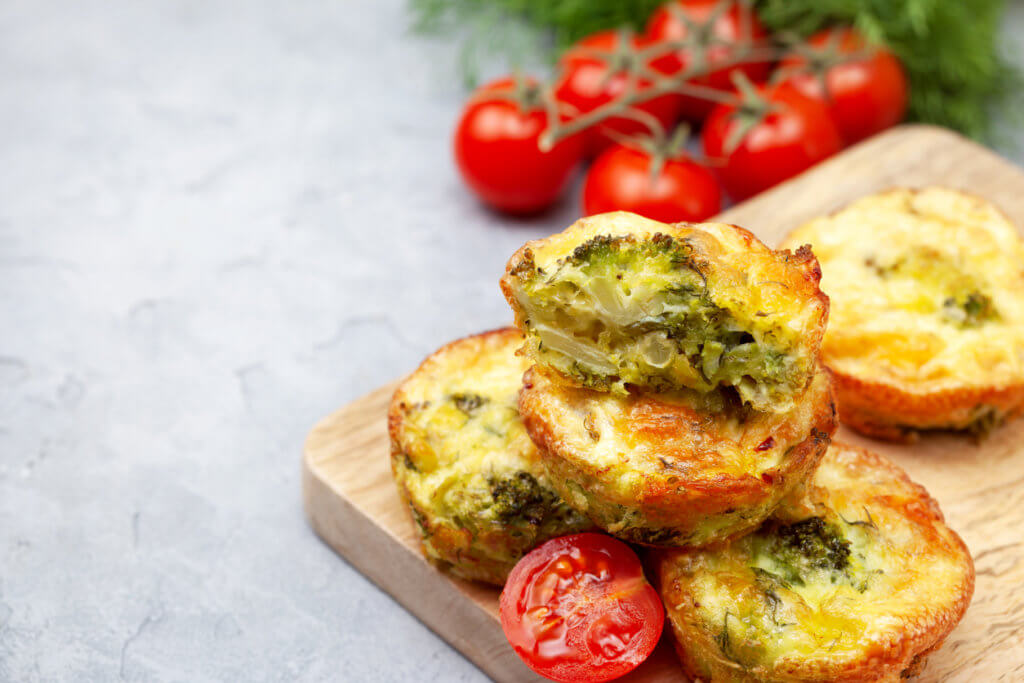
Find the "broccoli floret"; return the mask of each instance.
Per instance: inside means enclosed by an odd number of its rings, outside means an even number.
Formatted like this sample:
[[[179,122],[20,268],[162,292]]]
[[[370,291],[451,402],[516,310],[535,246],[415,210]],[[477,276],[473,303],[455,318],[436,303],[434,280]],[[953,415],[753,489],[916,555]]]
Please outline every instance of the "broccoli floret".
[[[671,263],[675,268],[687,268],[695,270],[700,274],[693,258],[693,248],[689,241],[677,239],[661,233],[656,233],[649,242],[645,242],[643,246],[648,256],[656,256],[663,253],[668,256]]]
[[[775,394],[794,395],[810,374],[805,366],[797,367],[791,356],[796,343],[767,322],[750,325],[714,300],[709,263],[703,259],[698,237],[658,233],[646,237],[598,235],[578,245],[572,253],[560,259],[550,276],[533,278],[525,287],[525,298],[535,303],[525,324],[535,360],[549,364],[584,387],[626,393],[635,389],[664,393],[686,389],[708,394],[721,386],[735,387],[744,401],[767,407]],[[598,354],[607,362],[594,361],[591,352]]]
[[[973,437],[976,441],[980,441],[987,437],[992,431],[1001,426],[1004,421],[1004,416],[996,409],[992,407],[980,407],[976,409],[976,415],[967,425],[964,430]]]
[[[569,371],[572,376],[584,386],[591,388],[605,389],[619,379],[617,375],[604,375],[590,371],[578,361],[574,361]]]
[[[963,307],[969,318],[977,318],[981,316],[991,308],[991,301],[989,297],[979,292],[971,292],[963,303]]]
[[[521,259],[512,270],[510,274],[519,277],[526,279],[531,277],[539,271],[535,263],[534,255],[531,249],[526,248]]]
[[[966,328],[976,327],[987,321],[996,319],[998,315],[990,297],[978,291],[973,291],[964,295],[948,298],[943,302],[943,307],[946,317]]]
[[[493,501],[493,508],[499,520],[506,523],[519,519],[534,525],[541,524],[554,505],[560,502],[555,494],[541,485],[533,475],[527,472],[521,471],[511,476],[498,479],[493,479],[489,482]]]
[[[818,517],[812,517],[793,524],[776,526],[764,540],[765,546],[762,552],[772,559],[773,568],[778,567],[778,577],[791,585],[805,585],[807,577],[813,572],[825,570],[833,574],[833,581],[850,566],[850,542],[843,538],[837,528]]]
[[[489,399],[483,396],[477,394],[467,393],[455,393],[450,396],[450,400],[453,402],[457,409],[468,416],[472,416],[480,407],[487,403]]]
[[[572,266],[597,265],[610,260],[614,257],[620,255],[621,247],[625,244],[633,244],[636,240],[631,236],[598,235],[577,246],[572,253],[565,261]]]
[[[639,260],[645,260],[665,256],[672,268],[694,268],[692,246],[684,240],[677,239],[661,233],[657,233],[647,240],[639,241],[632,235],[617,236],[607,235],[598,235],[575,248],[571,255],[564,260],[565,264],[586,269],[601,267],[625,268]]]
[[[872,257],[866,259],[864,264],[882,278],[899,277],[912,279],[934,292],[935,300],[943,302],[938,311],[949,322],[965,328],[976,327],[988,321],[998,319],[999,315],[990,297],[980,290],[978,281],[970,274],[962,270],[950,257],[931,247],[918,247],[906,253],[888,265],[880,264]]]

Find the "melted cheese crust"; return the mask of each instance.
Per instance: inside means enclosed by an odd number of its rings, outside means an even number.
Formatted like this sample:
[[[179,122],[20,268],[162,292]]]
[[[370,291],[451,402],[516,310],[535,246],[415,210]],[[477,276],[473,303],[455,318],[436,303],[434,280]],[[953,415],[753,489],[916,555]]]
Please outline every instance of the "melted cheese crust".
[[[546,477],[537,452],[519,417],[517,399],[526,362],[515,354],[523,339],[517,330],[508,328],[465,338],[449,344],[430,356],[395,392],[389,413],[393,475],[422,535],[422,549],[428,558],[460,576],[501,585],[517,560],[532,547],[553,537],[589,529],[590,523],[558,499]],[[515,483],[526,472],[538,485],[525,518],[503,516],[499,502],[501,481]]]
[[[715,304],[743,320],[752,321],[749,328],[757,339],[767,330],[769,336],[783,337],[793,345],[801,380],[798,384],[802,391],[809,384],[817,365],[829,310],[829,300],[818,286],[820,271],[814,257],[807,252],[792,253],[770,249],[748,231],[735,225],[716,223],[686,223],[666,224],[626,212],[613,212],[582,218],[562,232],[543,239],[528,242],[511,257],[500,286],[514,313],[516,328],[529,331],[529,302],[520,272],[531,263],[544,272],[555,272],[559,262],[572,254],[576,248],[599,236],[631,236],[643,242],[659,234],[687,242],[694,249],[694,257],[704,268],[705,283]],[[554,372],[559,370],[546,353],[536,334],[528,333],[525,351],[535,362]],[[760,410],[788,411],[792,406],[792,396],[773,396],[771,401],[755,406]],[[680,387],[694,387],[692,372],[675,377]],[[576,382],[573,378],[560,373],[563,381]]]
[[[566,386],[535,367],[526,374],[519,407],[530,435],[539,446],[549,478],[564,499],[610,533],[631,542],[656,546],[700,546],[754,529],[790,491],[812,472],[837,426],[828,372],[820,369],[809,387],[788,413],[761,413],[736,405],[708,405],[709,396],[623,396]]]
[[[933,187],[918,191],[898,189],[863,198],[836,213],[810,221],[789,235],[783,246],[810,244],[822,267],[822,288],[831,296],[831,318],[822,349],[822,360],[837,373],[839,398],[843,421],[879,436],[899,436],[884,426],[964,428],[993,410],[998,418],[1017,411],[1024,401],[1024,246],[1014,226],[989,202],[955,190]],[[966,310],[983,309],[985,316],[965,323],[963,305],[970,295],[976,295]]]
[[[848,571],[838,574],[820,568],[804,576],[804,585],[779,583],[772,558],[758,551],[758,543],[768,526],[721,549],[701,552],[665,551],[656,558],[662,593],[685,671],[695,679],[721,681],[893,681],[920,670],[924,655],[940,645],[965,612],[973,593],[974,571],[970,554],[960,538],[946,526],[936,502],[901,470],[877,454],[837,443],[829,449],[804,496],[779,510],[791,521],[820,515],[836,528],[850,547]]]

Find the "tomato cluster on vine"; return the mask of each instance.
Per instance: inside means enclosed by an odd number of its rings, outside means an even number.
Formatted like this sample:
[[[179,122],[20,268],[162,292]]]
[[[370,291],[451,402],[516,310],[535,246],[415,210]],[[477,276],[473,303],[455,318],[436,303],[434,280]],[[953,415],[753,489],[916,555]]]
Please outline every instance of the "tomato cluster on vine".
[[[584,214],[624,209],[663,221],[699,221],[721,211],[723,192],[736,202],[774,186],[856,142],[899,122],[906,111],[908,84],[900,62],[888,49],[870,44],[851,27],[833,27],[802,41],[770,35],[745,0],[672,0],[650,16],[645,32],[603,31],[585,38],[566,50],[548,84],[516,74],[479,87],[464,108],[455,132],[455,159],[466,184],[487,204],[501,211],[520,214],[541,211],[560,199],[582,162],[593,160],[583,184]],[[703,158],[688,152],[687,131],[699,128]]]

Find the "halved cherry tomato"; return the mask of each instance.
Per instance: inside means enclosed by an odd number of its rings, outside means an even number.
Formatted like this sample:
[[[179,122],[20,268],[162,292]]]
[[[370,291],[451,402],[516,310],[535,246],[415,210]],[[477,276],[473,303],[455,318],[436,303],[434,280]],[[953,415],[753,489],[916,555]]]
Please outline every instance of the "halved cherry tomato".
[[[710,114],[702,132],[704,155],[712,162],[719,161],[718,174],[726,190],[734,200],[741,200],[767,189],[801,172],[842,149],[841,137],[826,107],[818,100],[805,96],[790,85],[785,83],[777,86],[765,87],[744,94],[742,106],[718,105]]]
[[[603,534],[585,533],[552,539],[526,555],[514,568],[501,595],[500,606],[502,627],[513,649],[533,671],[552,680],[569,683],[607,681],[628,673],[648,657],[658,642],[664,623],[664,609],[657,593],[645,580],[641,564],[635,553],[624,543]]]
[[[846,143],[851,144],[892,126],[901,121],[906,111],[908,96],[908,83],[900,61],[889,51],[879,46],[870,46],[864,38],[853,29],[844,28],[823,31],[811,37],[807,43],[813,51],[808,54],[794,53],[784,58],[780,66],[784,70],[801,70],[786,79],[804,94],[821,100],[829,109]],[[866,56],[850,61],[842,61],[859,52]]]
[[[635,35],[630,37],[630,44],[623,44],[622,35],[619,31],[610,30],[593,34],[578,42],[563,55],[559,62],[560,72],[554,96],[576,114],[585,114],[622,96],[630,86],[631,71],[637,58],[636,51],[644,47],[644,41]],[[594,156],[616,141],[607,134],[610,130],[624,135],[648,131],[649,127],[640,121],[624,116],[612,116],[588,132],[587,153]],[[678,96],[664,95],[636,103],[633,107],[653,116],[665,130],[671,130],[678,115]],[[637,75],[634,87],[641,92],[650,86],[650,81]]]
[[[721,190],[713,172],[683,155],[665,159],[659,167],[655,166],[654,156],[649,151],[629,145],[618,145],[605,151],[594,161],[587,174],[583,191],[583,206],[585,215],[621,210],[628,211],[662,222],[701,221],[719,212],[721,207]]]
[[[477,90],[467,104],[457,125],[454,140],[454,152],[457,164],[464,180],[485,202],[498,209],[512,213],[528,213],[538,211],[552,204],[564,191],[583,155],[583,139],[579,134],[563,138],[547,151],[541,151],[538,140],[546,129],[548,116],[540,100],[540,86],[533,80],[519,80],[504,78],[493,82]]]
[[[689,37],[705,46],[707,64],[713,68],[737,57],[736,44],[748,39],[752,42],[763,41],[769,34],[753,10],[736,0],[727,8],[718,8],[722,0],[675,0],[661,6],[649,19],[646,31],[647,38],[654,43],[679,40]],[[733,90],[732,73],[741,70],[753,83],[766,81],[771,73],[772,63],[765,61],[752,62],[716,69],[704,76],[693,79],[693,83],[728,92]],[[692,50],[682,49],[662,56],[652,62],[652,66],[663,72],[671,75],[691,66],[693,59]],[[704,119],[715,105],[712,101],[686,96],[680,96],[680,114],[685,118],[698,122]],[[693,35],[686,21],[697,27],[697,35]],[[720,12],[712,23],[711,18],[716,9]]]

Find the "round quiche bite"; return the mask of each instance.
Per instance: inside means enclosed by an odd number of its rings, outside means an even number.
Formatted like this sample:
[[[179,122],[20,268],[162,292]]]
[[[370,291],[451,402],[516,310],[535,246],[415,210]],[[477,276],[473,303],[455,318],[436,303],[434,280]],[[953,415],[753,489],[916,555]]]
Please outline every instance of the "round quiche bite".
[[[500,286],[515,314],[515,325],[526,334],[525,352],[532,360],[575,386],[626,395],[636,390],[662,394],[686,389],[707,392],[724,387],[735,389],[743,401],[762,411],[787,412],[813,379],[828,315],[828,299],[818,287],[819,268],[810,250],[772,251],[743,228],[725,224],[665,224],[622,211],[582,218],[560,234],[527,243],[510,258]]]
[[[591,518],[598,527],[623,540],[648,546],[701,546],[736,536],[756,528],[790,492],[810,476],[827,447],[837,425],[828,372],[821,368],[788,413],[759,412],[740,402],[732,392],[624,396],[570,386],[557,381],[535,365],[524,377],[519,409],[528,431],[540,450],[548,478],[563,500]]]
[[[693,551],[660,551],[652,558],[684,671],[693,680],[745,682],[838,681],[898,681],[921,671],[926,656],[939,647],[965,613],[974,591],[974,562],[960,537],[947,527],[936,502],[898,467],[874,453],[835,443],[822,460],[811,484],[755,532],[721,548]]]
[[[388,416],[392,471],[402,497],[408,505],[422,538],[422,550],[429,561],[464,578],[502,585],[513,566],[529,550],[548,539],[589,529],[592,523],[560,500],[545,474],[536,449],[527,434],[518,413],[517,399],[526,362],[515,354],[523,339],[517,330],[510,328],[472,336],[450,343],[431,355],[394,393]]]
[[[822,347],[822,359],[833,371],[842,422],[870,436],[895,440],[913,439],[921,429],[967,430],[979,436],[1024,410],[1024,245],[1016,229],[999,210],[985,200],[952,189],[933,187],[920,190],[897,189],[860,199],[835,214],[810,221],[787,237],[786,246],[810,244],[824,272],[821,285],[831,298],[830,322]]]

